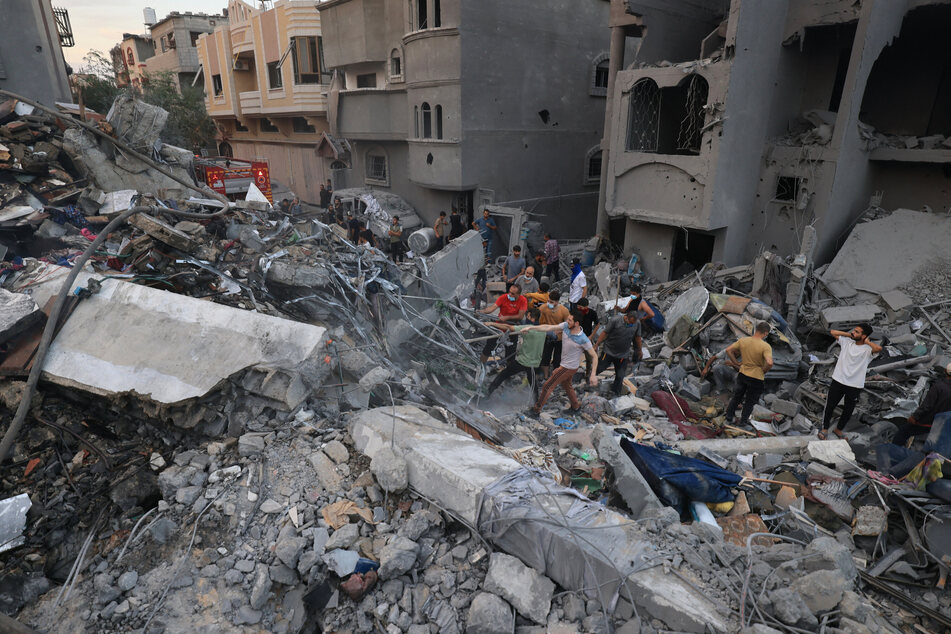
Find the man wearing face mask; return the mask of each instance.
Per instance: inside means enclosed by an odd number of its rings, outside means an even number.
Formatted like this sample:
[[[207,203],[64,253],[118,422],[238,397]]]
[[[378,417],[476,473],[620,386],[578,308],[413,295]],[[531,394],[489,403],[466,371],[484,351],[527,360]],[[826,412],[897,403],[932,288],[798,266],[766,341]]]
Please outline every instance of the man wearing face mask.
[[[484,314],[490,314],[498,310],[500,322],[515,324],[522,321],[527,310],[527,299],[521,295],[521,288],[513,283],[509,288],[508,294],[500,296],[494,303],[478,311]],[[480,360],[485,363],[498,342],[498,336],[486,341]],[[510,356],[510,349],[514,350],[514,344],[510,344],[506,350],[506,357]]]
[[[513,282],[521,287],[523,294],[527,295],[538,291],[539,287],[539,283],[535,276],[535,270],[533,266],[527,266],[522,274],[517,277]]]
[[[830,334],[837,339],[840,346],[839,356],[833,373],[824,411],[822,429],[818,434],[819,439],[826,439],[835,407],[844,399],[844,404],[837,425],[831,429],[839,438],[844,436],[842,430],[851,418],[857,400],[864,386],[867,370],[873,354],[879,353],[883,348],[869,339],[872,332],[871,326],[863,323],[855,327],[849,332],[831,330]]]
[[[559,303],[561,293],[555,289],[550,291],[548,301],[539,307],[540,314],[539,323],[543,325],[556,325],[566,321],[570,313],[567,307]],[[550,375],[552,365],[558,366],[561,359],[562,342],[556,338],[551,337],[546,341],[541,362],[542,375],[547,379]]]

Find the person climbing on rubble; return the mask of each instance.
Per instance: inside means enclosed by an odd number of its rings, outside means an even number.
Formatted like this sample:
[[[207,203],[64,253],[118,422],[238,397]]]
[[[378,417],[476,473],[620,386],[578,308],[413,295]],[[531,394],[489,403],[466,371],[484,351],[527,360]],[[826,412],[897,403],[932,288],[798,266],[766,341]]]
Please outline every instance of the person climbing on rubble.
[[[575,310],[579,301],[587,296],[588,289],[585,275],[582,269],[580,258],[575,257],[572,262],[571,279],[569,290],[569,306],[570,310]]]
[[[539,288],[539,283],[535,276],[535,268],[532,266],[527,266],[522,274],[517,277],[513,282],[519,285],[523,292],[523,294],[536,293]]]
[[[572,414],[580,411],[581,405],[571,381],[580,367],[582,353],[589,359],[587,378],[591,386],[597,386],[597,379],[593,370],[597,364],[593,346],[588,338],[582,331],[580,322],[581,316],[577,311],[572,311],[564,323],[553,325],[543,325],[533,326],[528,330],[538,330],[542,332],[554,332],[561,339],[562,347],[561,361],[559,366],[546,381],[534,406],[527,412],[535,417],[541,413],[541,409],[550,397],[556,387],[561,386],[568,396],[570,406],[567,413]]]
[[[507,284],[517,283],[517,279],[523,274],[526,269],[526,262],[524,258],[521,254],[521,248],[518,244],[512,247],[512,254],[506,257],[502,269],[502,274],[503,278]]]
[[[740,422],[741,427],[747,424],[754,406],[758,401],[764,390],[765,384],[765,375],[773,366],[772,348],[765,340],[771,330],[768,322],[762,321],[755,326],[753,335],[741,338],[726,348],[727,365],[739,371],[733,396],[727,407],[725,414],[726,424],[733,425],[737,407],[742,403]],[[742,361],[737,359],[738,351]]]
[[[559,260],[559,254],[560,252],[558,242],[547,231],[544,235],[544,250],[545,264],[544,275],[551,280],[560,281]]]
[[[928,434],[931,430],[935,417],[942,414],[951,415],[951,362],[943,370],[943,376],[934,381],[926,395],[916,410],[898,430],[892,441],[895,445],[904,446],[909,439],[915,436]]]
[[[827,437],[834,410],[844,398],[844,403],[838,423],[832,430],[839,438],[844,437],[843,429],[850,419],[859,395],[864,387],[866,374],[872,355],[880,352],[883,348],[869,339],[873,331],[871,326],[863,323],[855,327],[849,332],[831,330],[830,335],[836,338],[840,346],[840,350],[830,385],[824,410],[822,428],[817,435],[821,440]]]
[[[440,250],[445,247],[448,243],[450,228],[450,224],[445,211],[440,211],[433,227],[436,235],[438,247]]]
[[[540,313],[539,324],[544,325],[556,325],[562,323],[568,319],[570,312],[564,305],[560,304],[561,293],[556,289],[550,290],[548,301],[539,307]],[[547,380],[551,373],[551,365],[559,366],[561,359],[562,342],[552,333],[547,340],[543,352],[541,367],[543,376]]]
[[[599,374],[610,366],[614,366],[615,375],[612,388],[614,394],[620,396],[624,378],[628,375],[628,364],[632,361],[635,366],[640,361],[642,348],[641,325],[637,311],[630,311],[623,314],[613,316],[599,335],[595,344],[595,348],[601,348],[601,353],[595,374]]]
[[[527,330],[532,326],[537,325],[540,314],[538,308],[530,308],[527,313],[527,325],[516,326],[506,323],[497,322],[489,324],[499,329],[517,334],[520,340],[517,354],[493,380],[488,388],[487,397],[492,395],[495,390],[499,388],[505,380],[520,373],[524,373],[532,389],[536,401],[539,395],[539,386],[536,376],[536,371],[540,364],[544,345],[546,340],[546,333]]]
[[[288,213],[293,216],[298,215],[302,213],[302,209],[301,202],[299,197],[295,197],[289,206]]]
[[[388,234],[390,242],[390,250],[393,261],[401,263],[404,261],[404,251],[402,239],[403,233],[403,229],[398,216],[394,215],[392,219]]]
[[[494,219],[492,218],[488,209],[484,209],[482,217],[472,222],[472,227],[480,232],[482,238],[485,257],[485,261],[487,264],[492,256],[492,244],[493,232],[497,230],[497,225]]]
[[[511,324],[516,324],[522,321],[527,311],[527,299],[521,295],[521,289],[515,284],[511,284],[508,293],[500,296],[495,303],[478,310],[484,314],[490,314],[498,310],[500,321]],[[490,354],[498,343],[499,337],[494,337],[487,340],[480,358],[483,365],[487,362]],[[514,344],[510,344],[506,349],[506,357],[511,357],[514,350]]]

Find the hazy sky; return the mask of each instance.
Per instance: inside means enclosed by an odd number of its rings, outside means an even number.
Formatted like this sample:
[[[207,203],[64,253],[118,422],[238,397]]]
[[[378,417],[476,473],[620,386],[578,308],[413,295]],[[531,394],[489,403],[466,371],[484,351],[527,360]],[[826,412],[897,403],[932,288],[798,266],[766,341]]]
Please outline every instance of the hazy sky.
[[[76,46],[63,49],[66,60],[75,70],[82,66],[82,59],[89,50],[96,49],[107,55],[110,49],[120,42],[123,33],[145,33],[143,10],[146,6],[154,8],[159,21],[173,11],[213,14],[220,14],[227,5],[227,0],[150,0],[143,2],[132,0],[56,0],[53,5],[68,9]]]

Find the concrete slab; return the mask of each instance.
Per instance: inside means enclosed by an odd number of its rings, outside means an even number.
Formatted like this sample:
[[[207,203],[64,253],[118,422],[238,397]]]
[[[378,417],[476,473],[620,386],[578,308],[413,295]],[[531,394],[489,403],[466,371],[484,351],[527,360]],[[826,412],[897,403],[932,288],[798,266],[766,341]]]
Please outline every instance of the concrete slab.
[[[624,500],[635,519],[640,518],[645,510],[652,508],[662,508],[662,504],[653,492],[647,482],[618,444],[617,440],[610,431],[604,431],[598,446],[598,457],[610,465],[613,471],[616,484],[616,490]]]
[[[824,309],[821,313],[821,319],[825,328],[830,329],[843,329],[842,326],[850,326],[861,323],[874,321],[876,316],[882,309],[872,304],[859,304],[857,305],[832,307]]]
[[[282,409],[292,409],[306,398],[311,388],[303,377],[316,376],[317,359],[324,345],[325,329],[121,281],[104,279],[101,292],[81,302],[53,342],[43,366],[45,380],[102,396],[130,393],[161,405],[170,405],[205,396],[229,380]]]
[[[27,330],[34,325],[45,321],[45,316],[33,298],[26,294],[9,292],[5,289],[0,289],[0,343],[6,342]]]
[[[714,439],[682,441],[675,443],[675,446],[687,454],[693,455],[703,449],[721,456],[728,457],[743,453],[772,453],[789,454],[798,453],[805,447],[811,443],[829,443],[834,441],[819,441],[816,435],[808,436],[784,436],[753,438]]]
[[[484,264],[484,255],[480,233],[474,230],[470,230],[451,242],[443,249],[430,256],[423,258],[419,266],[423,275],[432,285],[437,296],[447,299],[466,296],[471,292],[473,285],[473,276]]]

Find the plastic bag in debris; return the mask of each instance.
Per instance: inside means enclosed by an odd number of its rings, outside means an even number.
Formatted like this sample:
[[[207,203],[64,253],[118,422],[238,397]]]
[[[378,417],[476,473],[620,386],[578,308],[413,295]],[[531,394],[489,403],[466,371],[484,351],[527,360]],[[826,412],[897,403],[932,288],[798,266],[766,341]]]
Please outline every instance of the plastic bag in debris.
[[[515,554],[526,564],[567,588],[587,588],[590,598],[596,598],[598,586],[606,598],[611,597],[608,608],[613,609],[623,580],[635,572],[648,567],[652,548],[646,540],[632,539],[628,532],[632,524],[629,520],[582,496],[578,491],[557,485],[549,473],[534,468],[523,468],[504,476],[485,488],[482,493],[476,526],[482,536],[503,551]],[[579,565],[578,548],[582,543],[597,544],[599,548],[585,549],[584,565]]]
[[[691,501],[718,503],[732,501],[736,498],[731,489],[739,484],[741,476],[705,461],[674,454],[622,438],[620,442],[622,448],[663,503],[676,509],[683,515],[688,511],[687,504]]]

